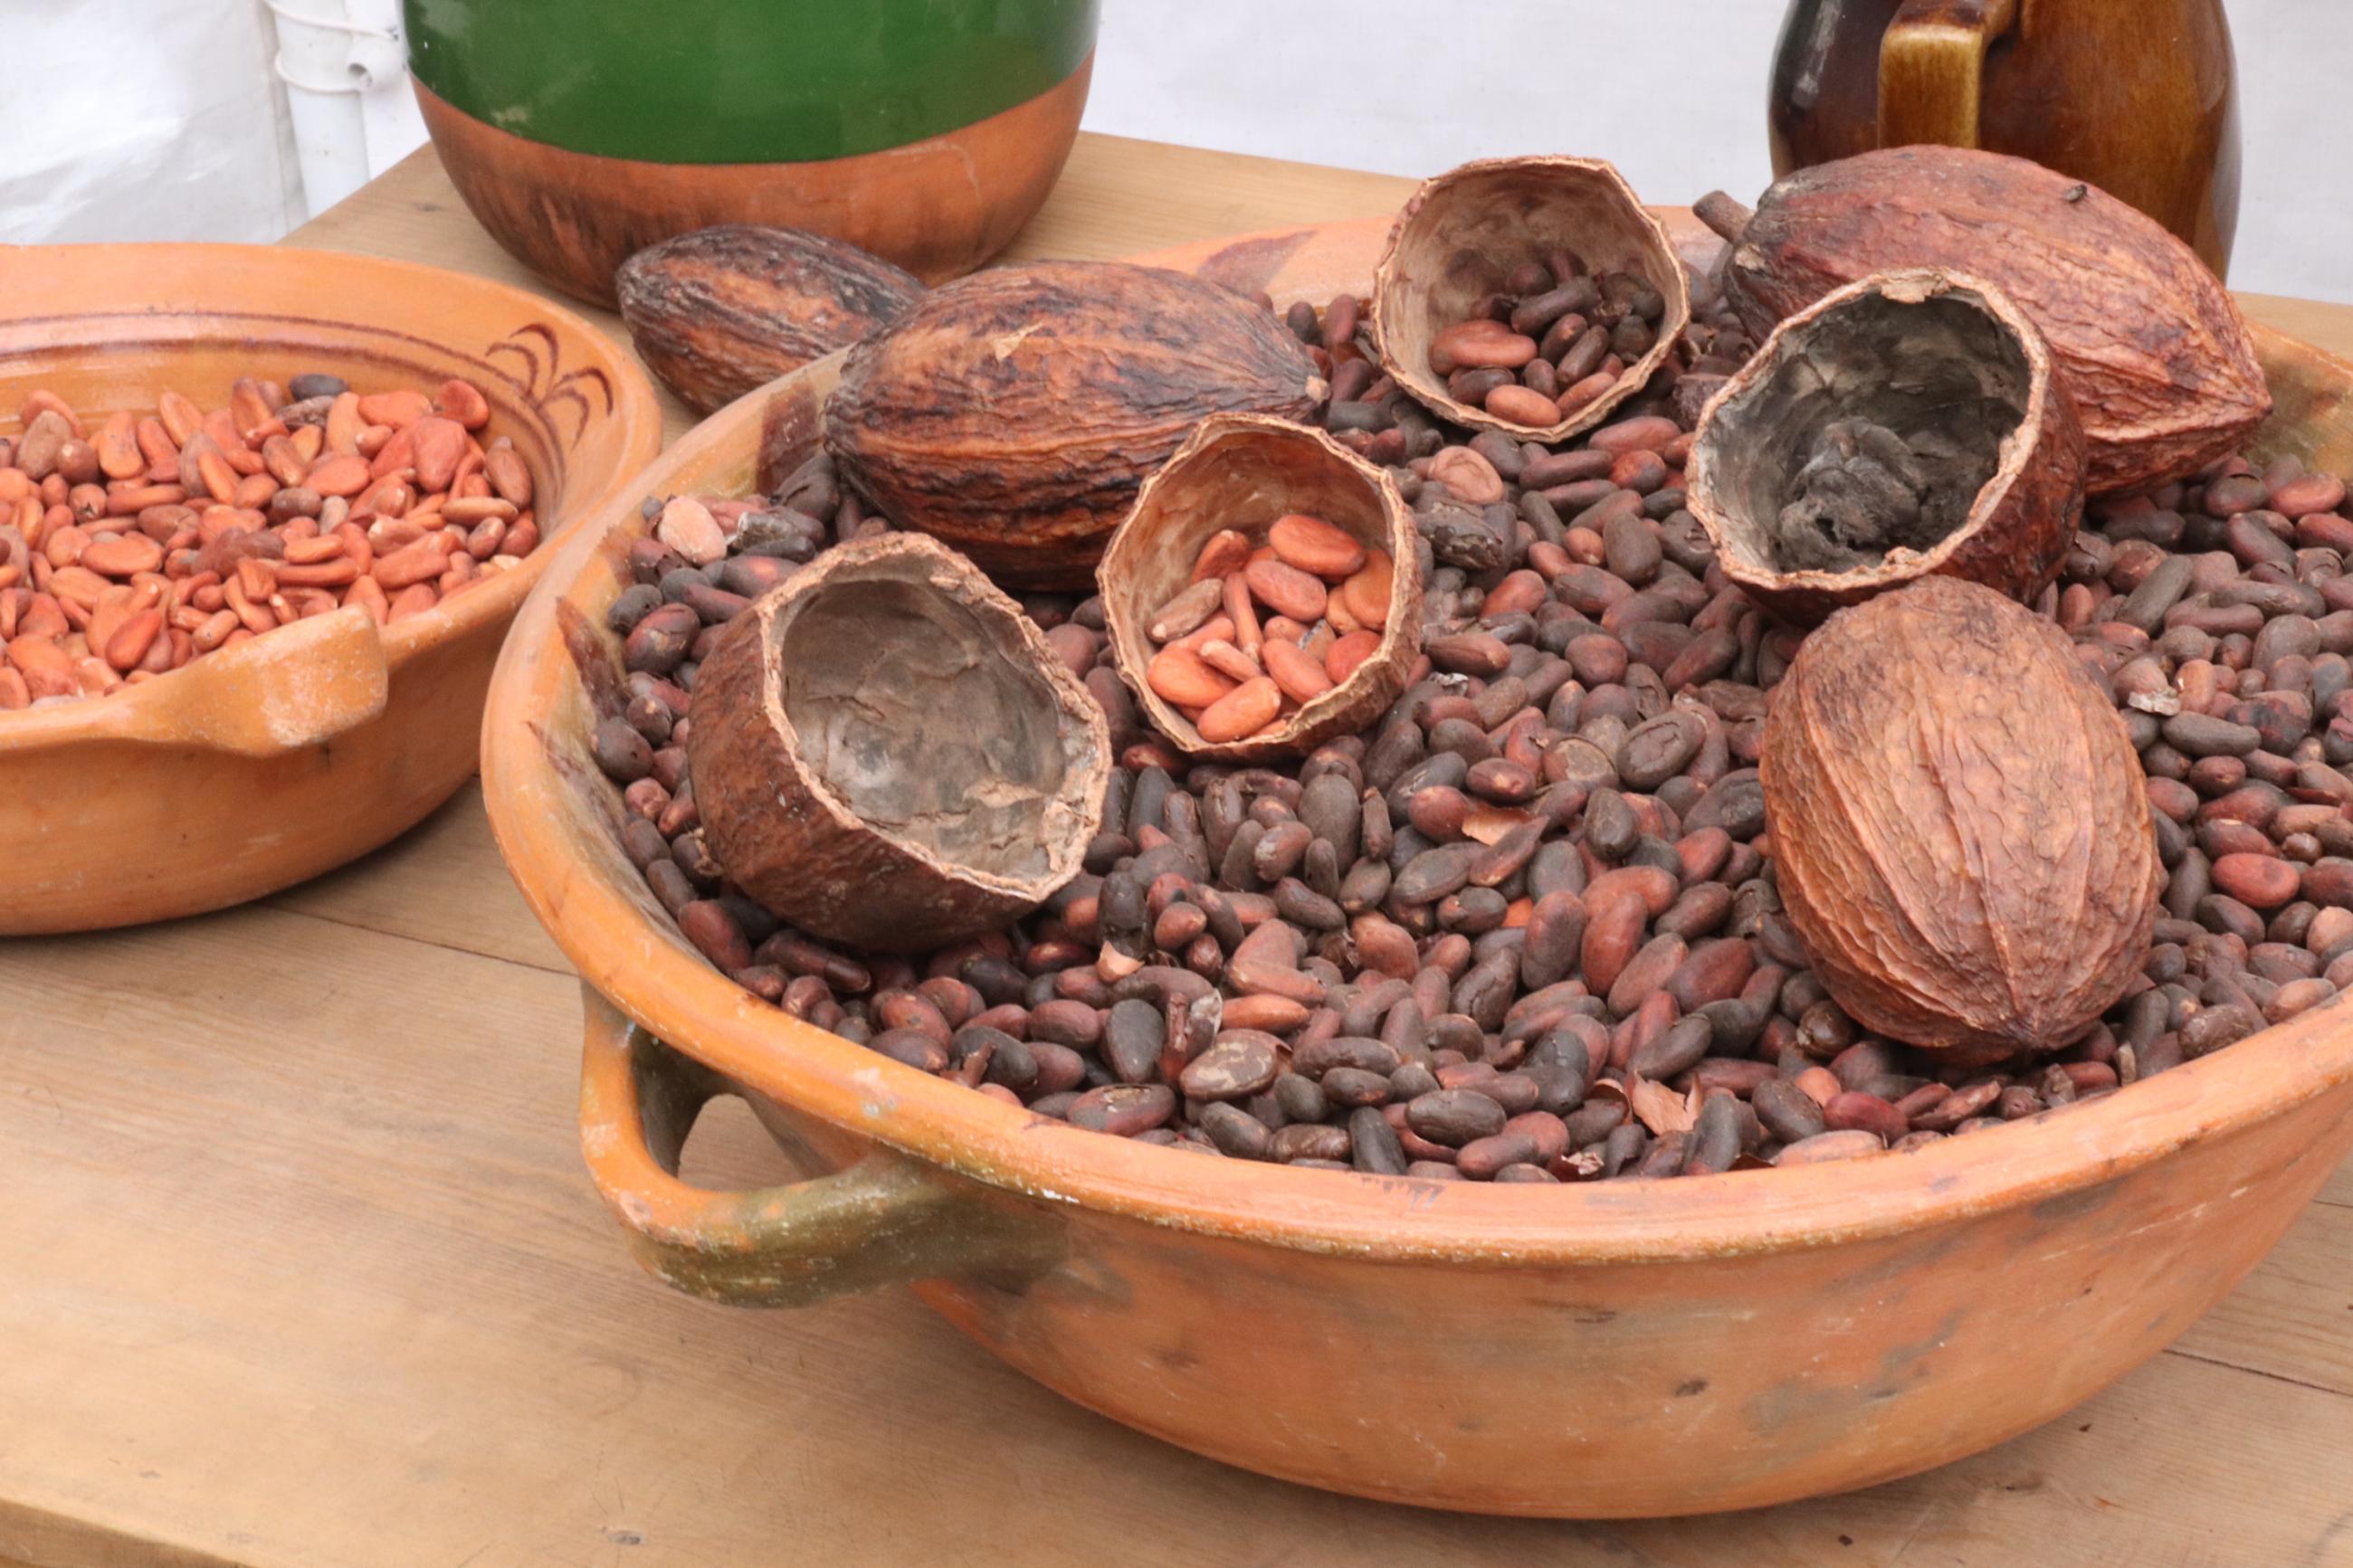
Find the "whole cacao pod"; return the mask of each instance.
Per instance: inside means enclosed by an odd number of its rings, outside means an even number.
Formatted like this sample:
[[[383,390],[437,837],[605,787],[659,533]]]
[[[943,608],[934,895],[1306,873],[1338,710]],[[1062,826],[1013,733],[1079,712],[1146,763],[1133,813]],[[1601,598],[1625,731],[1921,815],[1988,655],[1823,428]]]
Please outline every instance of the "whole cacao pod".
[[[778,376],[846,346],[895,318],[924,290],[916,277],[846,242],[805,231],[754,226],[719,226],[686,233],[636,252],[615,275],[618,307],[638,354],[661,382],[688,405],[705,415]]]
[[[1836,289],[1886,269],[1934,266],[1980,276],[2011,294],[2045,333],[2063,384],[2076,401],[2088,444],[2087,488],[2093,495],[2151,489],[2187,476],[2240,447],[2273,406],[2244,321],[2225,289],[2188,246],[2126,203],[2029,161],[1979,151],[1922,145],[1873,152],[1798,172],[1768,189],[1752,216],[1718,193],[1697,205],[1700,216],[1733,243],[1722,276],[1726,300],[1756,335]]]
[[[896,322],[856,345],[824,413],[824,442],[851,486],[896,521],[947,541],[1002,584],[1027,588],[1087,588],[1110,535],[1133,502],[1141,484],[1208,414],[1242,411],[1304,421],[1328,389],[1299,342],[1273,315],[1236,293],[1184,274],[1117,263],[1053,262],[987,270],[928,293]]]
[[[2120,996],[2147,956],[2163,881],[2141,769],[2123,723],[2053,625],[1988,587],[1936,575],[1835,615],[1804,642],[1772,699],[1759,763],[1779,893],[1832,998],[1866,1027],[1971,1065],[2070,1044]]]

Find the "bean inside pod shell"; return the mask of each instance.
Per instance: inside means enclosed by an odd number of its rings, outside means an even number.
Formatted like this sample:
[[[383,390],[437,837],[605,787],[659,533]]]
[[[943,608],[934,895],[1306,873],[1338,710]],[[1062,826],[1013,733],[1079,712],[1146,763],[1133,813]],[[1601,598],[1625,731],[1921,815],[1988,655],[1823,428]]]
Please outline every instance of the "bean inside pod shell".
[[[1599,425],[1640,391],[1666,360],[1691,318],[1688,280],[1670,237],[1612,164],[1560,155],[1473,161],[1424,183],[1400,212],[1375,275],[1372,317],[1382,367],[1426,407],[1460,425],[1550,444]],[[1651,348],[1621,373],[1613,387],[1546,426],[1527,426],[1456,399],[1430,364],[1430,346],[1438,333],[1476,314],[1481,301],[1505,289],[1514,268],[1558,248],[1574,253],[1592,272],[1633,274],[1655,289],[1664,303]]]
[[[1420,579],[1414,520],[1388,473],[1356,457],[1323,433],[1277,419],[1226,415],[1206,421],[1177,454],[1148,481],[1108,550],[1099,575],[1106,627],[1121,675],[1162,733],[1187,754],[1227,761],[1254,761],[1304,752],[1329,737],[1358,731],[1397,699],[1419,650]],[[1392,573],[1379,647],[1346,679],[1298,710],[1279,731],[1222,744],[1209,742],[1183,713],[1154,691],[1144,672],[1156,650],[1146,624],[1155,610],[1186,587],[1205,542],[1220,531],[1236,529],[1261,543],[1278,517],[1308,513],[1391,557]]]

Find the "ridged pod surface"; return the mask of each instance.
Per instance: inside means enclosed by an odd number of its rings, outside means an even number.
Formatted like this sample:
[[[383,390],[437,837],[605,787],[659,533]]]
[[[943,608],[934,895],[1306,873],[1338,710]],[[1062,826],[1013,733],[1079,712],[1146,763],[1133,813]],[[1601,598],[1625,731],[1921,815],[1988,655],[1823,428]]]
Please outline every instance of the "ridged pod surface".
[[[860,339],[901,314],[924,289],[913,274],[843,241],[799,230],[738,224],[695,230],[638,251],[616,273],[618,308],[639,355],[660,381],[691,407],[705,415],[776,378]]]
[[[1975,150],[1915,146],[1870,153],[1803,170],[1774,184],[1735,240],[1723,271],[1725,299],[1757,336],[1829,293],[1878,271],[1934,266],[1978,275],[2010,293],[2046,335],[2065,387],[2076,400],[2088,445],[2088,489],[2093,495],[2148,489],[2187,476],[2240,447],[2273,407],[2245,321],[2222,285],[2188,247],[2150,218],[2103,192],[2024,160]],[[1717,225],[1727,205],[1713,197],[1700,210]]]
[[[1991,589],[1939,575],[1837,614],[1806,640],[1774,695],[1759,763],[1780,896],[1833,998],[1864,1027],[1973,1063],[2069,1045],[2120,996],[2147,956],[2163,882],[2141,770],[2124,725],[2054,626]]]
[[[1209,414],[1244,411],[1303,421],[1329,390],[1302,344],[1272,314],[1239,294],[1184,274],[1118,263],[1052,262],[988,270],[931,291],[892,326],[859,342],[825,411],[824,439],[848,482],[894,521],[953,543],[1000,584],[1025,588],[1083,588],[1142,484]]]

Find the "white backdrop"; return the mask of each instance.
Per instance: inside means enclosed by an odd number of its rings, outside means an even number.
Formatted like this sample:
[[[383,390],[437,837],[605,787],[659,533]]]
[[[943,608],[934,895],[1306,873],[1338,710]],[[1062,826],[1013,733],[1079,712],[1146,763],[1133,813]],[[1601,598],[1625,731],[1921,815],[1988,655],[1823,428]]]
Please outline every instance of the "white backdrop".
[[[1748,196],[1767,184],[1764,82],[1782,7],[1776,0],[1486,0],[1433,7],[1427,0],[1107,0],[1088,126],[1100,131],[1417,176],[1470,158],[1536,150],[1609,157],[1650,200],[1680,203],[1717,185]],[[0,239],[274,238],[304,216],[282,94],[268,69],[272,47],[259,0],[0,0],[12,69],[0,105]],[[2338,120],[2353,63],[2353,6],[2345,0],[2228,0],[2240,57],[2246,174],[2232,283],[2244,289],[2353,301],[2353,158]],[[412,142],[376,137],[368,151],[379,168]],[[1657,80],[1677,84],[1672,107],[1654,101]]]
[[[1107,0],[1088,126],[1098,131],[1412,175],[1431,174],[1470,158],[1543,151],[1607,157],[1649,201],[1679,204],[1718,186],[1749,200],[1770,181],[1764,98],[1783,0]],[[2353,68],[2353,5],[2347,0],[2226,0],[2238,53],[2245,177],[2231,281],[2238,289],[2353,301],[2353,141],[2340,121]],[[1673,106],[1659,106],[1657,81],[1675,84]],[[1588,61],[1587,80],[1569,85],[1571,68]]]
[[[0,26],[8,68],[0,106],[0,240],[269,239],[304,217],[290,136],[271,86],[269,30],[258,0],[0,0]]]

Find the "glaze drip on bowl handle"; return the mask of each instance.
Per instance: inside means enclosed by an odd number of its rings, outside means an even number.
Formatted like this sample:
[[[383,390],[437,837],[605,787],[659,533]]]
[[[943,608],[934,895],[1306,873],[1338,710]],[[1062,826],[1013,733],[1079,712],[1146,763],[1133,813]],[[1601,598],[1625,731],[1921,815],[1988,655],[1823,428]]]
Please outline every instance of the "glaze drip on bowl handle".
[[[630,1230],[633,1249],[649,1273],[683,1292],[734,1307],[799,1307],[925,1279],[983,1277],[1017,1288],[1058,1257],[1061,1244],[1050,1222],[1016,1215],[948,1178],[881,1149],[834,1174],[754,1191],[714,1192],[691,1186],[676,1174],[680,1152],[705,1103],[733,1091],[724,1079],[626,1019],[591,988],[584,987],[586,1034],[581,1121],[583,1152],[606,1203]]]
[[[389,671],[380,632],[364,609],[347,607],[302,619],[190,664],[150,688],[105,699],[108,738],[127,742],[204,749],[250,757],[274,757],[324,743],[382,715],[388,697]]]

